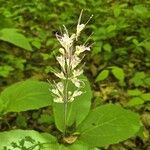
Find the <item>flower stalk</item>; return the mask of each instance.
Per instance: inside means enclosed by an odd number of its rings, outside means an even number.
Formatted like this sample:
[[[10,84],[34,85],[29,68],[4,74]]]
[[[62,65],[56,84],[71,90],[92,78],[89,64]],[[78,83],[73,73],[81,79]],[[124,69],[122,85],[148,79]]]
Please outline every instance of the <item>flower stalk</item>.
[[[50,89],[50,90],[54,96],[54,102],[64,104],[64,136],[66,135],[67,125],[67,117],[68,103],[73,102],[75,99],[75,97],[79,96],[84,92],[81,90],[83,85],[83,81],[80,80],[79,77],[83,72],[83,69],[80,67],[78,67],[82,60],[80,57],[81,54],[86,51],[90,51],[90,46],[86,46],[85,44],[81,45],[75,45],[76,41],[77,42],[82,30],[84,29],[86,24],[88,23],[92,16],[90,18],[85,24],[80,24],[83,10],[81,11],[78,22],[76,32],[70,36],[66,27],[64,25],[64,34],[62,35],[55,34],[57,39],[60,43],[62,47],[59,49],[60,55],[56,57],[56,59],[58,62],[61,68],[60,72],[53,73],[61,80],[61,81],[57,83],[54,80],[54,84],[51,86],[54,88]],[[68,87],[71,82],[76,88],[77,89],[73,91],[68,89]]]

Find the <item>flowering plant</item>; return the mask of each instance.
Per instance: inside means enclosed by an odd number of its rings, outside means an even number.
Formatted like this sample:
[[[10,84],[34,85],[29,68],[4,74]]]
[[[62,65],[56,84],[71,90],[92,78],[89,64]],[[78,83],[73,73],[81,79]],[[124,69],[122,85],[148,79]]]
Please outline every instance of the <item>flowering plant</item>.
[[[140,120],[138,115],[128,110],[124,109],[120,106],[109,104],[103,105],[95,108],[91,110],[91,104],[92,92],[89,83],[87,79],[83,74],[81,62],[83,57],[83,52],[90,51],[91,46],[86,45],[86,41],[84,45],[75,45],[78,40],[82,30],[84,29],[86,24],[88,23],[92,16],[90,18],[85,24],[80,24],[81,21],[82,11],[81,12],[77,26],[77,30],[75,34],[69,35],[68,31],[64,25],[65,34],[61,35],[55,34],[62,47],[59,49],[60,55],[55,57],[60,65],[61,69],[59,72],[55,72],[55,74],[60,80],[59,82],[53,81],[53,84],[50,80],[49,82],[51,86],[46,82],[30,80],[20,82],[13,85],[7,88],[1,92],[0,99],[0,112],[1,116],[9,112],[18,112],[41,108],[47,106],[52,106],[55,128],[56,126],[57,134],[55,132],[47,133],[39,133],[35,131],[31,130],[16,130],[5,132],[0,132],[0,149],[7,150],[14,148],[21,149],[30,150],[32,149],[37,150],[37,146],[41,150],[52,150],[56,149],[63,150],[94,150],[98,147],[99,148],[125,140],[137,134],[140,128]]]

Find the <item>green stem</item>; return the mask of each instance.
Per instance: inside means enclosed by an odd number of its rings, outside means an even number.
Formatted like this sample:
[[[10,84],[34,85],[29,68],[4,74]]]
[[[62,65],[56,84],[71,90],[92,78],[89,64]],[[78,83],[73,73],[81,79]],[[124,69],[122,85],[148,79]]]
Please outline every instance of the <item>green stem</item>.
[[[67,123],[67,113],[68,99],[68,78],[66,78],[64,86],[64,137],[66,135]]]

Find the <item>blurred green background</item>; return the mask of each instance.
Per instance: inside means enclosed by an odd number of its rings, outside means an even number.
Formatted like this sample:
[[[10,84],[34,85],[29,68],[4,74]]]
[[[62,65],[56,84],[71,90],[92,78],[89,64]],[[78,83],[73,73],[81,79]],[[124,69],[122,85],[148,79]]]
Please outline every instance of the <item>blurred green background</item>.
[[[144,124],[143,135],[136,139],[132,140],[106,148],[112,150],[150,150],[150,140],[149,136],[150,130],[150,64],[150,0],[78,0],[74,1],[70,0],[63,1],[55,0],[14,0],[8,1],[0,0],[0,90],[13,83],[30,78],[46,81],[46,78],[50,80],[54,78],[53,71],[57,67],[55,57],[60,46],[55,37],[55,33],[60,32],[63,24],[67,27],[70,33],[75,31],[76,26],[80,12],[83,8],[83,13],[82,22],[85,23],[93,13],[93,17],[82,34],[81,42],[85,41],[89,35],[93,32],[89,42],[94,43],[90,53],[87,54],[85,59],[86,63],[85,70],[85,74],[90,80],[94,95],[92,103],[92,107],[95,107],[104,103],[119,103],[124,107],[138,112],[141,116],[141,120]]]

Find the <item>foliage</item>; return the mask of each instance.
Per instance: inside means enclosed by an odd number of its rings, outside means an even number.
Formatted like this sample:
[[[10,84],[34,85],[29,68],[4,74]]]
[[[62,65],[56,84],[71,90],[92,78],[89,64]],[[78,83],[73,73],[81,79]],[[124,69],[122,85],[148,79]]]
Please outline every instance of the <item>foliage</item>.
[[[118,103],[127,108],[138,112],[141,116],[141,121],[144,122],[145,127],[143,132],[145,134],[139,138],[122,143],[124,144],[112,145],[103,149],[148,149],[150,144],[149,135],[149,119],[145,119],[150,110],[149,99],[150,73],[149,71],[150,63],[150,31],[149,27],[150,17],[149,9],[150,3],[148,0],[131,0],[133,1],[125,0],[120,1],[104,0],[105,1],[100,0],[96,1],[92,0],[81,0],[73,1],[69,0],[65,1],[51,0],[47,1],[35,0],[26,1],[13,0],[4,2],[0,0],[0,61],[0,88],[1,90],[13,83],[29,78],[46,81],[47,78],[53,81],[54,77],[50,73],[55,72],[56,62],[54,57],[58,51],[58,44],[54,38],[55,33],[58,33],[61,24],[65,24],[69,30],[73,30],[75,24],[81,9],[85,9],[84,11],[86,15],[83,19],[83,24],[92,13],[95,17],[91,20],[84,33],[83,40],[89,36],[89,31],[93,30],[93,35],[88,39],[93,44],[91,53],[86,58],[87,62],[85,66],[86,74],[90,82],[94,94],[91,107],[94,108],[106,103]],[[15,101],[16,105],[14,105],[11,96],[5,96],[9,99],[0,98],[0,110],[2,114],[5,112],[7,116],[4,115],[0,125],[2,131],[6,129],[5,125],[10,129],[15,128],[21,122],[23,127],[28,129],[30,128],[42,131],[49,131],[51,127],[55,135],[58,135],[53,127],[54,121],[53,115],[50,115],[51,119],[47,117],[47,109],[42,107],[51,106],[51,96],[47,97],[48,91],[46,91],[44,96],[46,100],[38,99],[39,104],[32,102],[29,97],[28,101],[23,100],[25,105],[18,105],[20,101]],[[71,146],[57,145],[60,149],[85,149],[89,150],[89,146],[75,142]],[[39,110],[36,115],[35,123],[32,122],[33,119],[28,119],[31,114],[30,109],[40,109],[38,108],[43,108]],[[16,112],[25,111],[25,117],[18,117],[17,121],[12,116],[17,116],[18,113],[10,114],[6,112]],[[39,82],[33,86],[35,92],[40,87],[38,85],[44,84],[47,89],[48,83]],[[76,130],[71,120],[71,132]],[[11,124],[10,121],[19,122],[16,124]],[[8,111],[6,107],[10,104],[9,109]],[[48,111],[48,115],[53,113]],[[16,93],[19,94],[22,89]],[[16,94],[14,97],[19,98]],[[27,89],[24,89],[26,94]],[[1,94],[5,92],[6,88]],[[13,88],[12,92],[16,90]],[[79,114],[84,116],[86,114]]]
[[[61,140],[68,144],[72,144],[75,142],[82,142],[86,144],[80,144],[81,146],[85,145],[90,148],[98,147],[102,147],[111,144],[113,144],[131,137],[135,135],[139,131],[140,127],[139,117],[134,113],[124,109],[118,106],[112,105],[105,105],[97,108],[89,113],[90,106],[91,92],[90,87],[88,81],[86,81],[86,85],[84,89],[82,89],[87,91],[81,96],[75,99],[76,100],[69,105],[68,104],[67,125],[67,136],[63,137]],[[0,97],[1,109],[3,113],[12,112],[18,112],[23,111],[40,108],[44,106],[48,106],[52,104],[49,94],[47,92],[48,88],[47,83],[38,81],[27,80],[27,81],[17,83],[9,87],[2,92]],[[36,149],[38,146],[40,150],[44,149],[41,146],[42,140],[35,144],[35,139],[31,143],[35,145],[28,146],[25,141],[29,139],[27,137],[29,133],[32,138],[35,131],[22,131],[16,130],[18,131],[0,132],[0,139],[7,139],[2,142],[0,146],[5,148],[5,150],[9,149],[10,142],[12,147],[26,150],[31,149]],[[57,128],[62,132],[64,131],[63,113],[63,104],[59,103],[53,103],[55,122]],[[24,137],[22,136],[26,136],[20,142],[19,140],[19,145],[15,142],[19,139]],[[69,127],[73,126],[75,124],[74,128],[70,130]],[[7,138],[8,134],[10,137],[8,142]],[[59,145],[56,141],[55,146]],[[80,111],[83,113],[76,114]],[[12,139],[15,138],[15,141]]]
[[[39,133],[35,131],[29,130],[11,130],[13,131],[1,132],[0,134],[0,138],[3,142],[0,143],[0,149],[5,150],[13,150],[11,149],[18,150],[46,150],[51,149],[55,146],[52,144],[56,143],[56,139],[52,136],[48,134],[44,133]]]
[[[1,113],[15,112],[28,111],[26,110],[37,109],[47,106],[52,104],[52,97],[50,97],[48,87],[49,89],[49,87],[48,83],[29,80],[25,81],[23,81],[15,84],[5,89],[0,95],[0,101],[1,105],[0,107]]]

